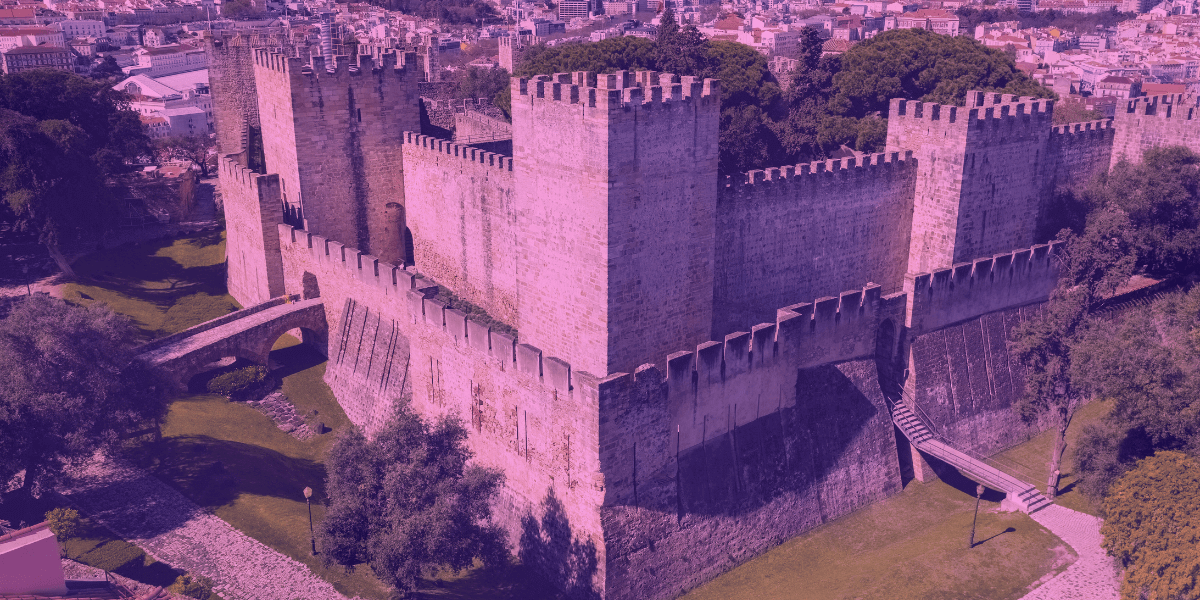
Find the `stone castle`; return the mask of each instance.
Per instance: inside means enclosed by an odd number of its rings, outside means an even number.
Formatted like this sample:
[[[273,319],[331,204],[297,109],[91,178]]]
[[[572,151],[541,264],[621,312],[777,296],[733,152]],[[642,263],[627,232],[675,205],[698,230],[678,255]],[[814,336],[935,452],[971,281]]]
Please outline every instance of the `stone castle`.
[[[894,403],[912,404],[948,440],[978,453],[994,453],[1039,431],[1015,418],[1010,406],[1023,390],[1023,374],[1006,351],[1012,328],[1044,302],[1057,279],[1053,245],[1034,245],[1046,198],[1056,187],[1079,186],[1123,156],[1137,161],[1145,148],[1174,142],[1200,148],[1197,99],[1172,96],[1133,100],[1114,120],[1052,127],[1053,101],[972,91],[964,108],[896,99],[891,103],[886,153],[761,170],[722,179],[717,171],[720,82],[653,72],[573,73],[512,80],[512,156],[422,135],[422,108],[416,90],[424,72],[416,54],[393,53],[327,63],[237,37],[208,40],[227,233],[228,290],[246,307],[290,293],[323,300],[327,331],[304,329],[304,339],[329,356],[326,379],[352,422],[371,433],[403,396],[425,415],[455,413],[468,425],[476,461],[502,469],[507,480],[495,514],[510,530],[514,552],[576,598],[670,599],[796,534],[899,492],[909,477],[926,478],[934,466],[901,436],[890,415]],[[251,132],[261,132],[262,162],[252,170]]]

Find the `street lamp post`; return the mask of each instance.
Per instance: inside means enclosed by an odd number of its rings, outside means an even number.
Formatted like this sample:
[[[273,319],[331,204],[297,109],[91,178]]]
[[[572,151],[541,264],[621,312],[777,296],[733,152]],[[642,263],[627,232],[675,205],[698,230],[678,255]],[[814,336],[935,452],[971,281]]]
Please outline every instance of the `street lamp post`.
[[[976,490],[977,494],[977,499],[970,537],[969,548],[974,548],[974,538],[977,520],[979,504],[981,496],[985,487],[978,483]]]
[[[313,556],[317,554],[315,543],[315,535],[312,522],[311,505],[311,497],[313,492],[311,487],[305,487],[303,492],[308,510],[308,516],[310,528],[310,535],[311,551]]]

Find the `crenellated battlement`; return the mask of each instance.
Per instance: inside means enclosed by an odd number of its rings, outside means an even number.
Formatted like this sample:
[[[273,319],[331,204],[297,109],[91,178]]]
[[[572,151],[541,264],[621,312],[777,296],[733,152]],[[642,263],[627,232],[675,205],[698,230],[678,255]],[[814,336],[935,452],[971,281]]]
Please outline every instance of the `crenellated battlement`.
[[[379,292],[383,297],[392,296],[409,308],[409,315],[413,323],[423,323],[452,337],[454,345],[471,347],[503,364],[503,369],[520,371],[560,394],[572,393],[572,369],[568,362],[552,356],[544,356],[538,348],[525,344],[518,344],[514,335],[497,331],[436,299],[437,286],[416,271],[382,261],[375,257],[343,244],[286,224],[279,224],[278,229],[281,249],[285,252],[296,249],[308,254],[311,261],[347,271],[351,279]]]
[[[916,275],[913,285],[913,304],[910,316],[910,328],[914,335],[930,332],[955,323],[987,313],[1046,300],[1057,283],[1058,277],[1058,262],[1055,256],[1060,248],[1060,241],[1007,253],[958,264],[952,267]]]
[[[968,127],[976,127],[1024,124],[1049,125],[1053,119],[1054,100],[1038,100],[1031,97],[1015,97],[1010,94],[995,94],[980,92],[967,92],[967,106],[961,107],[898,98],[890,100],[889,119],[895,118],[940,122],[944,125],[966,123]]]
[[[513,157],[486,151],[472,146],[458,144],[448,140],[419,134],[412,132],[405,132],[403,137],[402,144],[422,148],[432,152],[457,157],[469,162],[497,168],[503,171],[513,171]]]
[[[891,176],[902,171],[915,168],[916,164],[911,149],[903,152],[878,153],[854,157],[850,157],[769,168],[764,170],[754,170],[735,176],[725,176],[722,187],[738,189],[748,186],[763,185],[804,185],[817,182],[822,178],[834,178],[841,182],[850,182],[865,179]]]
[[[316,55],[310,57],[290,56],[271,49],[257,47],[254,51],[254,62],[256,67],[275,72],[295,76],[315,76],[322,79],[331,77],[338,78],[357,76],[367,73],[389,71],[398,76],[410,76],[423,71],[415,52],[384,52],[377,57],[361,54],[353,59],[347,56],[336,56],[332,65],[326,65],[324,57]]]
[[[595,75],[582,71],[539,76],[532,79],[512,78],[513,98],[521,97],[533,102],[555,102],[611,111],[622,110],[649,110],[657,107],[668,108],[690,103],[719,108],[720,98],[720,82],[716,79],[701,79],[694,77],[648,71],[619,71],[615,73]],[[597,82],[594,87],[587,85],[593,79]]]
[[[1074,123],[1052,127],[1052,135],[1069,135],[1090,134],[1111,135],[1114,129],[1113,123],[1113,119],[1103,119],[1093,121]]]
[[[242,165],[239,158],[242,153],[223,155],[218,162],[218,167],[222,185],[226,185],[226,182],[237,182],[256,192],[265,182],[278,188],[278,174],[260,174]]]
[[[1128,115],[1143,116],[1153,116],[1166,119],[1172,118],[1176,119],[1189,120],[1200,118],[1200,113],[1196,112],[1200,105],[1200,97],[1186,94],[1167,94],[1130,99],[1126,103],[1124,113]]]

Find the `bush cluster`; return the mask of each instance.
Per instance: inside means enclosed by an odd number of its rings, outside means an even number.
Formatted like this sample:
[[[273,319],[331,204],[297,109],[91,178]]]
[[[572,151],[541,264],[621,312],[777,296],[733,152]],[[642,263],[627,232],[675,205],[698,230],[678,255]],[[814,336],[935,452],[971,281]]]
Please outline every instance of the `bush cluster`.
[[[208,392],[223,395],[235,401],[242,401],[260,398],[275,387],[274,380],[269,374],[265,366],[251,365],[226,372],[216,376],[209,380],[206,387]]]
[[[200,600],[208,600],[214,596],[213,591],[213,581],[206,577],[187,573],[178,577],[172,585],[167,588],[168,592],[193,598]]]
[[[71,539],[79,535],[81,527],[79,514],[76,510],[69,508],[55,508],[44,515],[49,524],[49,529],[53,532],[60,542]]]

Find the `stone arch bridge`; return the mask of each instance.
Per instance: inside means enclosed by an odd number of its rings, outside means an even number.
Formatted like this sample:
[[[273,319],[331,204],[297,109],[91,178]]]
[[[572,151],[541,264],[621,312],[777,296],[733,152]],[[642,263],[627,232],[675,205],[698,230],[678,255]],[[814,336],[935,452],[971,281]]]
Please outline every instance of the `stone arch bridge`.
[[[177,384],[184,385],[193,376],[203,371],[207,365],[231,356],[266,365],[272,347],[277,339],[289,330],[300,328],[319,340],[327,340],[327,325],[323,301],[319,298],[297,301],[295,297],[278,297],[267,302],[214,319],[173,335],[153,341],[142,347],[139,358],[166,371]]]

